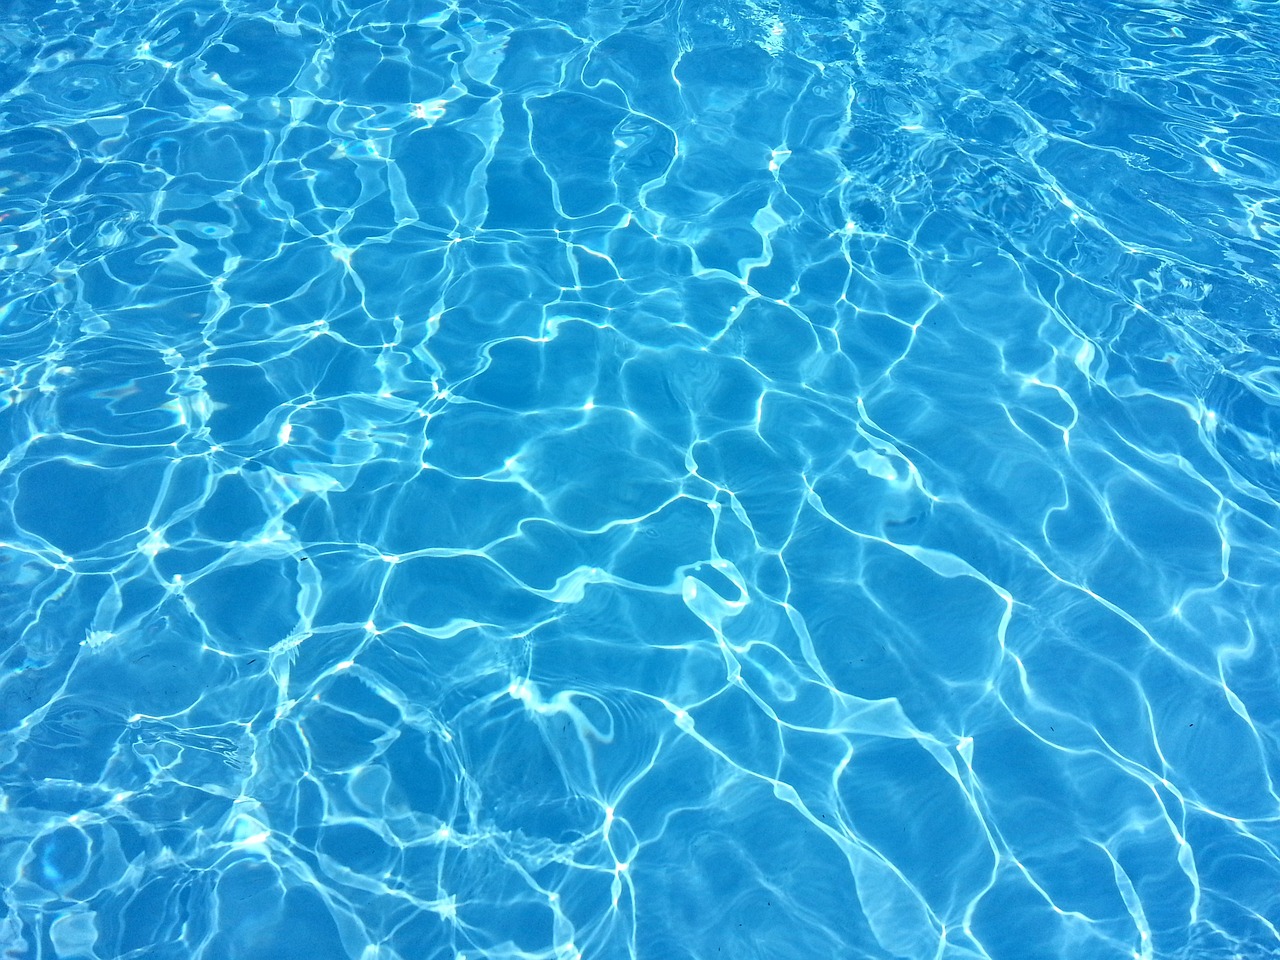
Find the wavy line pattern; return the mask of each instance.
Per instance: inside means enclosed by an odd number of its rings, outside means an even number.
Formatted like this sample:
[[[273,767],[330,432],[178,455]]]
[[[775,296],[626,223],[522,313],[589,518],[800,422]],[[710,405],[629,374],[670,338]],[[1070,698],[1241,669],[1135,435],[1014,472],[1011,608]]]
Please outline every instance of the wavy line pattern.
[[[1021,0],[986,5],[908,0],[274,1],[12,0],[0,19],[0,957],[68,960],[360,960],[838,958],[1149,960],[1280,956],[1280,470],[1280,11],[1260,1]]]

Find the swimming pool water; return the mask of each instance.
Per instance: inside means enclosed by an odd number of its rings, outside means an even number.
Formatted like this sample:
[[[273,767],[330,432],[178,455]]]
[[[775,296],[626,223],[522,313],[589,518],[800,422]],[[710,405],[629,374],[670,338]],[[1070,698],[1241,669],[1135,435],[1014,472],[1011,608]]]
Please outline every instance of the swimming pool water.
[[[1280,7],[1248,0],[559,2],[10,0],[0,19],[0,957],[69,960],[570,960],[1262,958],[1280,956],[1280,298]]]

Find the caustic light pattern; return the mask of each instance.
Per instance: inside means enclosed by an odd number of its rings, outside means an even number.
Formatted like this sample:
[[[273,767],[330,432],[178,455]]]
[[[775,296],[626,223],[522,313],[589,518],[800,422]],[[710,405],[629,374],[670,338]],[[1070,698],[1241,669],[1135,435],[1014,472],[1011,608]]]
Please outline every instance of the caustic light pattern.
[[[0,955],[9,960],[864,960],[1221,960],[1280,956],[1280,470],[1280,99],[1280,6],[1247,0],[563,2],[10,0],[0,15]]]

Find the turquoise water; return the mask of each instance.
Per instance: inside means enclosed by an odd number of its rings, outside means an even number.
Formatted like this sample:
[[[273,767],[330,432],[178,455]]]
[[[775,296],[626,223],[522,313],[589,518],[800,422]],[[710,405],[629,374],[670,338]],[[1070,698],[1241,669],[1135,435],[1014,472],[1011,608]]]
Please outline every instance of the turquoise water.
[[[757,2],[513,3],[10,0],[0,20],[0,958],[47,960],[658,960],[1263,958],[1280,956],[1280,297],[1280,6],[1258,2]]]

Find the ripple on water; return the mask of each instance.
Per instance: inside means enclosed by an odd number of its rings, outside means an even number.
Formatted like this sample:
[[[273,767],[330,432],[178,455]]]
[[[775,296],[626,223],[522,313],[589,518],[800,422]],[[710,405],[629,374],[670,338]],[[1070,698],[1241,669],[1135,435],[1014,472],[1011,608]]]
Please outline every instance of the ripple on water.
[[[52,67],[38,70],[28,78],[27,87],[33,96],[32,100],[22,103],[25,113],[29,111],[63,119],[84,119],[121,112],[127,108],[136,108],[156,86],[164,72],[160,65],[148,60],[133,60],[122,63],[109,60],[71,60]]]
[[[864,958],[871,960],[1113,960],[1272,956],[1280,947],[1278,560],[1277,172],[1280,6],[1127,3],[715,0],[694,4],[346,2],[11,0],[0,21],[0,838],[0,952],[16,957],[258,960]]]

